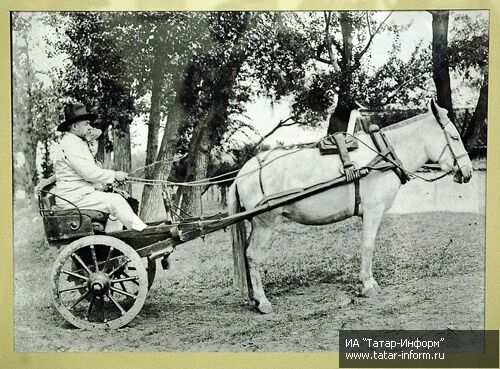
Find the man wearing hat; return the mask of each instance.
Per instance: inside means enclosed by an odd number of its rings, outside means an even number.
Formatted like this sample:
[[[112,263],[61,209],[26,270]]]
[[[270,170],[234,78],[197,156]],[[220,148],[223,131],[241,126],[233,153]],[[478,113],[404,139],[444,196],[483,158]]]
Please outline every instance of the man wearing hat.
[[[97,118],[96,114],[88,113],[82,103],[66,104],[64,111],[65,119],[56,129],[61,132],[65,132],[56,150],[54,160],[54,167],[56,182],[55,193],[82,209],[93,209],[103,211],[117,218],[126,228],[141,231],[147,226],[133,211],[125,199],[117,193],[106,193],[96,190],[94,186],[99,185],[111,184],[115,181],[121,182],[127,178],[127,173],[100,168],[96,163],[87,143],[95,133],[90,123]],[[56,204],[62,208],[72,208],[71,204],[57,197]]]

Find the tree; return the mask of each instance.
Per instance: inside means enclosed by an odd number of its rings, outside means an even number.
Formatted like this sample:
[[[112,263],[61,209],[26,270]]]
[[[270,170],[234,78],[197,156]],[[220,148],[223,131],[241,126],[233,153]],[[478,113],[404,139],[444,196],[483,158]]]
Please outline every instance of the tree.
[[[450,68],[463,78],[466,84],[476,89],[479,89],[479,94],[474,111],[470,119],[465,121],[462,126],[461,133],[462,139],[467,150],[472,155],[485,153],[486,141],[486,126],[488,101],[488,22],[482,18],[474,18],[469,15],[463,14],[456,14],[453,18],[454,24],[451,34],[451,41],[449,45]]]
[[[336,106],[330,117],[328,133],[346,129],[351,110],[357,108],[357,101],[377,109],[388,105],[397,106],[410,103],[415,105],[418,99],[417,93],[424,93],[425,80],[430,70],[426,48],[421,45],[415,50],[410,60],[404,63],[399,56],[400,45],[399,36],[407,27],[388,24],[391,13],[385,13],[381,19],[376,12],[332,12],[316,13],[312,12],[305,15],[282,13],[275,16],[273,27],[277,34],[272,37],[268,37],[271,51],[260,57],[258,63],[268,67],[255,67],[262,77],[256,78],[265,88],[270,89],[275,97],[288,96],[292,101],[291,116],[282,120],[268,132],[271,134],[281,127],[299,124],[312,127],[318,125],[331,111],[331,107]],[[370,63],[370,50],[376,36],[384,32],[392,34],[394,39],[389,60],[376,71]],[[266,74],[266,69],[275,72]]]
[[[184,123],[184,106],[181,98],[184,93],[184,85],[185,71],[197,49],[202,47],[203,40],[198,38],[201,33],[200,29],[199,18],[205,15],[198,13],[188,13],[171,12],[167,13],[147,13],[129,14],[122,19],[125,28],[131,37],[124,41],[127,49],[141,50],[141,54],[126,52],[130,66],[130,72],[136,82],[135,91],[136,95],[150,96],[146,161],[146,178],[167,180],[171,169],[170,160],[173,156],[177,146],[175,142],[179,129]],[[162,203],[161,198],[161,188],[157,186],[146,186],[143,192],[141,206],[141,217],[146,220],[151,220],[158,216],[160,209],[157,205]],[[161,145],[158,150],[158,141],[162,116],[167,116]]]
[[[399,53],[399,48],[395,48],[390,51],[386,62],[371,75],[362,68],[359,72],[359,77],[356,84],[360,90],[365,92],[363,103],[376,110],[391,108],[392,110],[403,109],[415,109],[421,107],[422,102],[428,94],[429,86],[427,85],[431,75],[432,65],[430,47],[426,47],[420,42],[415,48],[407,61],[401,61]],[[359,94],[356,98],[362,98]]]
[[[183,180],[206,177],[211,149],[222,140],[232,121],[227,119],[232,111],[232,104],[240,106],[243,101],[242,96],[232,92],[234,81],[242,64],[235,55],[244,55],[244,48],[233,44],[238,33],[245,30],[245,26],[240,31],[241,23],[240,18],[248,17],[250,13],[174,13],[161,15],[173,20],[161,23],[162,30],[158,32],[159,26],[150,28],[158,31],[153,40],[159,39],[163,43],[157,49],[162,51],[160,62],[167,63],[162,77],[165,84],[164,90],[169,91],[165,99],[160,99],[162,112],[166,115],[165,126],[162,141],[147,176],[156,180],[165,180],[169,178],[172,167],[171,160],[176,151],[188,153]],[[150,219],[158,215],[158,205],[162,190],[159,186],[145,187],[141,209],[141,216],[145,219]],[[190,199],[198,197],[199,188],[184,192],[184,206],[189,208],[198,203]],[[154,91],[151,91],[151,112],[153,112]],[[144,90],[149,90],[153,84],[148,85],[144,84]],[[146,166],[153,159],[146,159]],[[152,148],[148,137],[148,149]],[[146,20],[151,21],[149,13]],[[159,78],[156,73],[151,76]],[[155,65],[154,59],[149,62]],[[147,77],[142,79],[149,82]],[[151,132],[151,123],[148,131]],[[233,100],[239,100],[236,104]]]
[[[337,97],[337,103],[334,111],[331,116],[328,128],[328,133],[346,131],[351,110],[356,109],[356,103],[355,99],[357,94],[354,88],[355,73],[360,68],[362,59],[369,49],[375,37],[380,31],[391,14],[390,12],[378,25],[373,18],[373,13],[365,12],[339,12],[338,16],[332,12],[324,12],[325,24],[325,40],[324,45],[327,50],[328,58],[321,59],[333,66],[338,65],[339,69],[338,73],[339,75],[337,82],[338,86]],[[335,26],[340,28],[341,40],[338,40],[329,30]],[[341,59],[337,63],[337,58]]]
[[[30,207],[34,206],[34,185],[37,181],[38,176],[36,163],[37,147],[39,139],[36,128],[36,122],[35,118],[37,110],[40,106],[37,100],[37,90],[42,86],[37,81],[35,68],[30,54],[33,52],[34,42],[30,35],[34,16],[33,14],[12,13],[13,37],[13,114],[14,126],[13,135],[14,151],[19,152],[23,154],[22,168],[23,188],[25,192],[25,206]]]
[[[157,158],[156,163],[153,167],[151,178],[161,181],[165,181],[169,179],[172,168],[173,161],[172,160],[176,151],[178,144],[179,131],[185,119],[185,110],[183,104],[186,89],[182,73],[179,72],[173,79],[172,86],[177,92],[175,99],[170,105],[168,113],[167,120]],[[144,219],[155,219],[158,215],[158,201],[164,205],[165,210],[169,210],[171,206],[168,198],[163,198],[163,201],[159,201],[162,197],[162,191],[166,189],[159,186],[152,186],[148,192],[148,197],[143,196],[143,201],[141,207],[141,217]]]
[[[100,139],[98,158],[103,161],[113,151],[113,166],[114,170],[130,171],[131,165],[130,125],[135,113],[134,101],[131,92],[131,87],[133,80],[129,77],[120,45],[117,40],[119,30],[115,29],[117,15],[110,13],[71,13],[67,15],[65,29],[66,39],[60,39],[57,45],[60,52],[67,54],[69,62],[68,68],[61,74],[62,88],[65,95],[72,99],[79,101],[92,108],[98,113],[105,127],[111,127],[112,138],[105,134]]]
[[[237,78],[246,58],[247,48],[243,40],[248,29],[251,15],[247,13],[217,12],[209,16],[208,23],[213,45],[204,55],[198,56],[193,64],[187,79],[191,82],[191,88],[192,94],[187,105],[190,119],[194,121],[190,143],[188,149],[186,181],[199,181],[207,176],[210,159],[210,153],[214,147],[219,144],[227,129],[231,110],[231,101],[235,99],[235,89]],[[199,200],[204,189],[200,186],[184,188],[183,195],[182,208],[189,213],[199,213]]]
[[[438,105],[448,110],[448,115],[451,120],[455,122],[452,101],[451,86],[449,68],[448,45],[448,35],[449,11],[440,11],[431,11],[432,17],[432,27],[433,31],[432,44],[433,78],[436,88]]]
[[[61,94],[52,84],[46,86],[38,82],[32,92],[35,103],[34,107],[35,111],[33,118],[34,122],[34,131],[37,137],[38,142],[37,147],[41,157],[37,157],[37,164],[39,163],[41,167],[41,172],[39,173],[42,178],[47,178],[54,174],[54,169],[50,154],[51,148],[58,139],[56,132],[56,128],[60,117],[60,110],[59,110]],[[54,76],[49,72],[49,79],[53,80]]]
[[[53,82],[57,79],[57,69],[47,70],[39,69],[33,56],[41,50],[51,49],[46,39],[38,37],[33,31],[33,27],[37,24],[50,28],[52,19],[48,14],[16,13],[12,15],[13,33],[13,53],[12,57],[13,83],[13,144],[15,157],[19,159],[22,152],[22,158],[17,162],[16,175],[21,174],[26,206],[34,206],[34,186],[38,181],[38,176],[49,177],[53,171],[52,163],[50,157],[50,150],[57,138],[55,130],[60,117],[61,92]],[[14,181],[15,187],[20,183],[19,178]]]
[[[276,124],[262,137],[261,142],[282,127],[297,125],[308,127],[315,127],[326,117],[327,111],[331,104],[331,98],[323,79],[315,77],[323,75],[312,62],[315,55],[314,38],[314,30],[310,26],[316,24],[315,19],[306,19],[298,13],[278,13],[263,13],[257,15],[255,25],[248,38],[248,47],[251,51],[242,70],[242,79],[259,87],[250,90],[251,96],[263,96],[270,99],[274,102],[286,98],[291,101],[291,115],[281,120]]]

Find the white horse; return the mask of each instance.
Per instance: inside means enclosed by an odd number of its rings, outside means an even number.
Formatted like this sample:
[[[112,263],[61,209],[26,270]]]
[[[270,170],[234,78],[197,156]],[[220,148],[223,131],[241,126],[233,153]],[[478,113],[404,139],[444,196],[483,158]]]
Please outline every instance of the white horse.
[[[267,247],[274,227],[283,216],[296,222],[309,225],[322,225],[337,222],[355,215],[355,185],[351,182],[304,199],[280,207],[252,218],[250,235],[247,239],[244,221],[232,226],[233,244],[233,254],[235,265],[235,281],[261,313],[272,313],[272,306],[264,292],[259,269],[259,256],[255,246]],[[251,159],[243,166],[229,192],[229,215],[246,210],[250,210],[259,205],[265,196],[300,188],[304,188],[342,176],[342,166],[338,155],[320,155],[318,148],[309,148],[294,151],[274,150],[259,155]],[[429,161],[438,164],[443,171],[453,172],[455,181],[461,183],[470,181],[472,174],[472,165],[456,128],[447,117],[447,111],[431,101],[428,112],[381,129],[396,154],[406,172],[413,173]],[[360,203],[358,214],[363,220],[363,240],[361,248],[361,266],[359,277],[363,285],[362,295],[373,296],[381,291],[372,273],[372,262],[376,236],[383,214],[390,208],[401,185],[400,178],[391,170],[373,171],[359,180]],[[359,148],[349,154],[360,169],[378,155],[370,135],[358,132]]]

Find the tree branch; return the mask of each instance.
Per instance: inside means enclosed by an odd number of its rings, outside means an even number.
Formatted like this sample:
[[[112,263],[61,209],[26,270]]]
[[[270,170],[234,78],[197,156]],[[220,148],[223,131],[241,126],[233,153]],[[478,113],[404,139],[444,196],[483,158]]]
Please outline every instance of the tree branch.
[[[368,32],[370,36],[371,39],[373,36],[371,29],[371,25],[369,17],[369,13],[367,12],[365,12],[367,23]]]
[[[340,54],[342,54],[343,50],[343,48],[339,42],[332,36],[329,37],[329,42],[335,47]]]
[[[261,139],[257,142],[256,146],[258,146],[266,139],[274,133],[280,128],[288,126],[291,126],[296,124],[296,122],[290,123],[286,123],[292,119],[292,116],[289,117],[280,121],[272,130],[265,135],[261,137]]]
[[[318,56],[314,57],[314,59],[318,61],[326,64],[331,65],[331,61],[328,59],[322,58]]]
[[[409,79],[398,85],[398,87],[388,96],[386,98],[382,105],[387,105],[391,100],[395,98],[395,97],[398,93],[400,91],[406,86],[410,83],[414,81],[417,77],[418,76],[413,76],[413,77]]]
[[[374,38],[380,30],[384,24],[392,14],[392,10],[387,16],[380,24],[377,28],[373,33],[369,32],[370,33],[370,37],[367,43],[361,52],[356,55],[355,57],[355,61],[354,65],[357,67],[359,66],[359,62],[363,55],[366,53],[370,46]],[[370,30],[370,25],[369,28]]]
[[[342,48],[340,44],[330,35],[330,28],[332,13],[331,11],[326,12],[325,10],[324,14],[325,22],[325,43],[328,53],[330,61],[329,65],[330,64],[334,67],[338,65],[333,54],[333,51],[332,46],[334,46],[341,55],[342,53]]]

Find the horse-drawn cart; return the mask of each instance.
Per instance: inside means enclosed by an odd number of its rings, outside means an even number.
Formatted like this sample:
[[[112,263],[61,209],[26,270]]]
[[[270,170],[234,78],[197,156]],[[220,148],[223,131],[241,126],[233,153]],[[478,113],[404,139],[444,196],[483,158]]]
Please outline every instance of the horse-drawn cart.
[[[156,260],[161,259],[163,267],[168,269],[168,257],[179,244],[198,238],[292,202],[296,201],[345,183],[345,177],[340,177],[311,187],[271,198],[261,205],[253,209],[229,216],[225,212],[203,217],[191,217],[177,223],[166,221],[148,222],[148,228],[142,231],[124,230],[105,233],[104,227],[109,215],[96,210],[79,209],[54,210],[51,192],[42,190],[39,194],[39,210],[43,220],[47,240],[51,245],[63,247],[54,264],[51,276],[51,291],[55,307],[67,321],[77,327],[85,329],[106,328],[119,328],[131,321],[140,312],[156,274]],[[368,170],[361,170],[360,176],[368,174]]]
[[[417,176],[414,172],[428,161],[439,163],[442,168],[454,173],[457,181],[468,182],[472,174],[472,166],[456,130],[444,113],[431,104],[432,112],[401,122],[391,128],[387,138],[376,127],[370,130],[370,135],[352,137],[368,148],[352,152],[359,165],[355,176],[346,176],[338,157],[321,157],[316,147],[294,151],[294,157],[289,153],[268,155],[266,163],[258,157],[249,161],[234,179],[232,202],[243,207],[229,206],[229,212],[170,221],[151,222],[144,231],[124,230],[105,233],[104,227],[109,215],[98,211],[82,209],[56,210],[53,206],[54,193],[44,190],[40,191],[39,202],[47,239],[50,244],[64,246],[55,261],[51,276],[51,290],[55,307],[67,321],[81,329],[118,328],[130,322],[140,311],[155,277],[157,259],[161,259],[163,268],[168,267],[168,257],[178,245],[213,232],[233,225],[233,253],[237,281],[242,288],[248,287],[249,296],[261,312],[270,312],[272,308],[264,293],[255,258],[246,258],[256,242],[266,242],[270,220],[282,215],[303,224],[323,224],[335,222],[356,215],[363,215],[363,228],[364,236],[360,277],[366,292],[371,292],[379,286],[373,277],[371,265],[376,234],[382,215],[391,205],[401,183],[405,183],[408,175]],[[249,237],[248,245],[237,245],[248,240],[241,228],[243,220],[252,220],[253,238]],[[238,263],[247,271],[242,279],[238,272]],[[265,217],[269,221],[255,221]],[[266,166],[267,175],[261,174]]]

